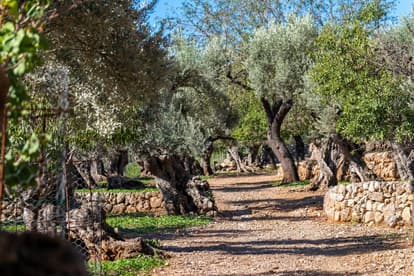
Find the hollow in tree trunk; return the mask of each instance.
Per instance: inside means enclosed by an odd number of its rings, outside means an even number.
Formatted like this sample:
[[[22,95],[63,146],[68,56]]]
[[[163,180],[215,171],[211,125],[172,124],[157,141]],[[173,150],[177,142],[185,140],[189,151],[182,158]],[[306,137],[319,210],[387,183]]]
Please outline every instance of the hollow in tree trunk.
[[[163,155],[150,157],[145,160],[144,165],[146,168],[155,178],[157,186],[160,190],[163,196],[167,211],[170,214],[186,214],[193,213],[197,214],[214,215],[216,211],[215,203],[208,182],[204,181],[197,177],[193,177],[190,173],[185,170],[184,163],[180,157],[176,155]]]

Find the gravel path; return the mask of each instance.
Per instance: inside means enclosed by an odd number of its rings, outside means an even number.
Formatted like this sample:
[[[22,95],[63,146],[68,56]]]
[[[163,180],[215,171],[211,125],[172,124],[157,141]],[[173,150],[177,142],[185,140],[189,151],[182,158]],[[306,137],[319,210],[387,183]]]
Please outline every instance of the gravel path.
[[[152,275],[396,275],[414,275],[414,258],[413,250],[408,241],[410,234],[407,229],[394,229],[369,227],[357,224],[332,224],[327,222],[322,211],[323,194],[319,192],[313,193],[291,188],[274,187],[268,183],[274,180],[274,176],[265,175],[261,176],[217,178],[209,180],[221,214],[214,223],[201,227],[197,227],[180,232],[163,235],[159,237],[164,248],[172,253],[172,257],[169,261],[169,266],[158,268]]]

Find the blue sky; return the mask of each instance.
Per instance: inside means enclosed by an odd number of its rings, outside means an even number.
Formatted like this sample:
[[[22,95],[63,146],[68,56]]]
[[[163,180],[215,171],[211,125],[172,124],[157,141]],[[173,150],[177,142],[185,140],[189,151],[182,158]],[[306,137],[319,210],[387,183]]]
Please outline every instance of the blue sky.
[[[177,14],[177,10],[181,7],[182,0],[159,0],[159,2],[155,8],[153,13],[150,17],[150,24],[156,24],[160,19],[165,18],[169,16],[173,16]],[[397,6],[394,13],[397,16],[407,15],[411,10],[411,9],[414,4],[414,0],[397,0]]]

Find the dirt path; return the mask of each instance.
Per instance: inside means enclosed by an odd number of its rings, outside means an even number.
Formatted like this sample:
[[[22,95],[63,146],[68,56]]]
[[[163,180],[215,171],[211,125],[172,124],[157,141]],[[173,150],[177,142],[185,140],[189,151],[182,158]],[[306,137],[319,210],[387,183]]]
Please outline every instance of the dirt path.
[[[306,192],[289,188],[273,187],[268,182],[274,180],[273,175],[245,177],[217,178],[209,181],[213,189],[217,204],[222,215],[212,224],[162,236],[160,241],[173,256],[169,261],[170,265],[156,270],[152,275],[396,275],[414,275],[413,250],[409,247],[407,230],[376,228],[355,224],[331,224],[325,221],[322,210],[323,194]]]

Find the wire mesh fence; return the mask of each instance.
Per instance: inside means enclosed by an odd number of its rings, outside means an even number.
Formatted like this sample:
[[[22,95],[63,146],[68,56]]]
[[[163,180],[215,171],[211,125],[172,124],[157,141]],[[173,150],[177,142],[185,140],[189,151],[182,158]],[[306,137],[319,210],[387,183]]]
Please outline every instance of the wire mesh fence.
[[[16,233],[27,231],[40,232],[49,236],[62,238],[68,240],[92,267],[93,274],[100,275],[101,251],[104,217],[102,200],[99,194],[92,191],[96,183],[91,178],[88,174],[90,170],[90,160],[76,159],[74,152],[69,152],[66,139],[68,135],[69,103],[67,72],[60,72],[61,91],[55,107],[28,112],[20,119],[29,123],[31,129],[39,131],[43,134],[53,132],[52,138],[47,145],[41,145],[39,157],[29,165],[36,170],[36,175],[31,176],[34,180],[35,184],[29,187],[18,187],[12,191],[7,189],[6,182],[6,192],[1,202],[2,210],[0,220],[0,230]],[[76,189],[89,189],[89,196],[87,200],[78,198],[76,193]]]

